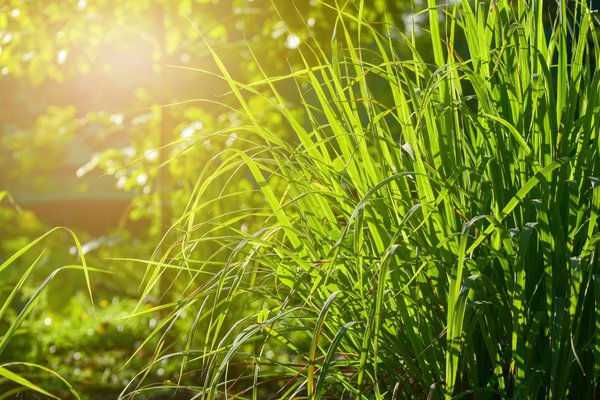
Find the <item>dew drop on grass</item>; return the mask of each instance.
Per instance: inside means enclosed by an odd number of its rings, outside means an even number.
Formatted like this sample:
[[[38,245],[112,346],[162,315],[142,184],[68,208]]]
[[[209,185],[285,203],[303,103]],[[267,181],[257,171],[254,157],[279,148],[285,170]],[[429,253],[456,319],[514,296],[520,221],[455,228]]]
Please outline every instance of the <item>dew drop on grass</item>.
[[[44,319],[44,323],[46,326],[50,326],[52,322],[52,318],[51,317],[47,317]]]

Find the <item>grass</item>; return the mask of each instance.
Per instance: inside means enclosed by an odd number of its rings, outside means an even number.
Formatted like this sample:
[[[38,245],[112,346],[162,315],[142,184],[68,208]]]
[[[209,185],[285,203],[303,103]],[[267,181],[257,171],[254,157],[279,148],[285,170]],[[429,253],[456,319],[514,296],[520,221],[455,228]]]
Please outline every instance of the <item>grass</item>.
[[[299,50],[305,65],[286,76],[267,76],[250,84],[235,80],[207,42],[221,76],[229,85],[246,125],[235,127],[245,148],[227,147],[199,177],[187,208],[170,230],[177,237],[158,260],[149,262],[143,297],[155,291],[165,271],[173,268],[184,290],[172,302],[139,313],[162,312],[164,317],[152,334],[159,342],[146,368],[122,392],[124,398],[155,390],[177,389],[177,382],[151,383],[145,378],[161,359],[181,359],[181,374],[197,374],[197,386],[187,387],[198,398],[420,399],[497,398],[595,399],[599,393],[600,359],[600,272],[598,260],[600,194],[599,119],[600,76],[594,72],[600,57],[595,17],[584,1],[560,1],[556,10],[547,11],[542,0],[440,5],[428,0],[430,53],[421,51],[412,34],[404,35],[384,22],[366,21],[362,2],[322,1],[337,13],[331,45],[325,49],[317,42],[305,42]],[[265,201],[265,208],[204,218],[216,200],[205,198],[210,187],[245,174],[252,176]],[[184,348],[175,348],[169,334],[182,315],[195,313]],[[267,124],[252,100],[257,98],[280,115],[281,125]],[[298,112],[281,92],[281,84],[296,84]],[[248,233],[238,227],[245,220],[262,221],[262,227]],[[202,253],[207,242],[222,249],[213,254]],[[222,189],[227,201],[248,193],[230,193]]]
[[[22,324],[33,310],[41,296],[53,280],[63,272],[70,270],[81,271],[85,278],[90,299],[93,303],[89,272],[104,272],[87,265],[83,250],[77,237],[70,229],[57,227],[40,236],[3,261],[0,265],[0,273],[11,268],[19,268],[24,269],[19,280],[11,289],[7,296],[3,296],[0,309],[0,322],[4,319],[12,306],[20,309],[13,319],[9,318],[9,325],[2,327],[6,329],[0,338],[0,355],[6,352],[11,342],[17,335],[21,334]],[[36,246],[61,229],[66,231],[71,237],[75,245],[81,265],[64,265],[53,269],[38,287],[28,291],[32,274],[40,265],[46,250],[43,250],[27,268],[23,268],[23,264],[18,262],[29,253],[33,252]],[[74,398],[79,399],[78,393],[66,379],[55,371],[42,365],[35,363],[20,361],[0,363],[0,376],[2,380],[14,383],[16,387],[2,394],[0,398],[9,398],[16,395],[23,391],[28,390],[44,395],[48,398],[59,399],[58,397],[39,385],[30,380],[23,371],[36,371],[53,381],[60,382],[59,385]],[[0,192],[0,201],[3,194]]]
[[[597,257],[600,193],[598,145],[600,77],[595,71],[599,55],[595,16],[583,1],[559,2],[557,10],[548,12],[542,0],[444,5],[428,1],[431,61],[421,54],[412,35],[401,36],[385,23],[374,24],[362,18],[363,3],[323,2],[338,13],[330,50],[309,42],[300,48],[304,60],[320,60],[282,77],[265,76],[262,80],[247,84],[235,80],[210,46],[215,62],[242,109],[247,125],[245,138],[255,145],[244,151],[226,150],[230,158],[208,177],[202,177],[186,211],[174,228],[181,234],[166,257],[171,265],[203,257],[199,248],[205,238],[194,235],[197,217],[207,203],[200,188],[219,176],[242,170],[253,176],[270,212],[261,230],[245,234],[236,228],[240,219],[224,216],[211,224],[231,233],[214,238],[233,251],[221,270],[177,305],[166,321],[175,321],[180,311],[195,304],[200,322],[192,329],[207,339],[194,359],[189,346],[182,356],[182,371],[193,365],[203,372],[196,398],[481,398],[596,398],[600,368],[600,344],[598,337],[600,287]],[[287,140],[263,123],[247,99],[262,96],[279,115],[294,138]],[[296,83],[303,115],[291,112],[277,86],[284,81]],[[411,59],[398,56],[401,47],[410,49]]]

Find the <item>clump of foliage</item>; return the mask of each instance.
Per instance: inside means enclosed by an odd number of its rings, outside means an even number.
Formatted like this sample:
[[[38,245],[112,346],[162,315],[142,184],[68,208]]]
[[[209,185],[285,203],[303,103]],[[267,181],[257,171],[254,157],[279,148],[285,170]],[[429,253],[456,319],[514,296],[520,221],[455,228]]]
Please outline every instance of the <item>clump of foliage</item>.
[[[151,355],[146,351],[135,352],[138,347],[157,324],[158,319],[156,313],[143,312],[152,308],[149,303],[144,306],[139,316],[131,319],[130,314],[136,303],[135,299],[115,297],[98,299],[95,310],[83,293],[75,296],[55,312],[42,299],[22,327],[20,334],[15,336],[2,356],[3,360],[27,360],[27,363],[8,361],[4,365],[50,393],[62,398],[72,398],[64,384],[54,376],[57,374],[65,378],[81,399],[93,399],[101,397],[117,398],[122,389],[145,367]],[[157,366],[150,376],[156,380],[171,379],[179,373],[179,364],[163,358],[157,361]],[[0,385],[2,391],[16,393],[24,391],[28,388],[16,386],[14,382],[8,381]],[[30,366],[34,364],[42,365],[49,370],[37,370]],[[161,392],[157,390],[153,398],[161,398]],[[185,397],[186,391],[181,390],[180,395]],[[48,292],[51,296],[55,291],[50,288]],[[150,341],[150,346],[155,345],[157,341]]]
[[[106,254],[115,255],[119,235],[108,236],[84,242],[70,230],[62,228],[50,229],[30,211],[21,209],[9,193],[3,191],[0,195],[0,219],[3,223],[0,234],[3,238],[0,253],[8,255],[0,260],[0,271],[4,279],[0,288],[0,399],[11,399],[19,396],[27,398],[75,398],[84,400],[99,398],[117,398],[120,392],[146,368],[150,358],[159,365],[147,376],[157,380],[173,379],[182,384],[192,384],[192,380],[179,377],[180,365],[167,358],[152,359],[152,353],[138,347],[143,343],[151,348],[157,344],[156,338],[146,339],[158,324],[160,316],[155,310],[157,299],[149,296],[141,305],[137,298],[136,288],[118,283],[137,281],[139,275],[131,272],[138,268],[122,260],[118,261],[119,269],[114,273],[108,274]],[[182,315],[178,331],[171,336],[172,346],[185,344],[185,332],[192,324],[194,317]],[[184,388],[178,391],[178,397],[169,393],[169,389],[153,388],[152,398],[163,398],[166,392],[170,398],[185,398],[190,394]],[[143,247],[128,237],[127,243],[138,248]],[[89,267],[93,265],[102,265],[102,269]],[[133,316],[131,311],[137,307],[138,311]]]
[[[597,256],[600,197],[599,117],[600,77],[592,66],[598,65],[600,54],[596,32],[597,19],[584,1],[562,2],[548,15],[543,1],[498,1],[472,5],[467,1],[441,6],[428,2],[431,63],[417,49],[413,38],[384,23],[374,24],[363,15],[363,3],[322,2],[337,13],[331,51],[325,51],[318,41],[303,43],[298,52],[306,59],[317,57],[319,65],[295,69],[286,76],[269,76],[247,84],[235,79],[209,44],[217,66],[243,111],[245,124],[235,129],[255,145],[243,150],[223,150],[231,156],[209,175],[201,177],[185,212],[174,227],[179,237],[153,270],[158,275],[168,268],[184,269],[178,280],[221,267],[202,286],[189,288],[165,318],[163,330],[175,323],[182,310],[197,308],[198,321],[193,330],[205,339],[202,347],[187,346],[179,355],[182,367],[202,370],[196,398],[461,398],[595,398],[598,392],[600,361],[598,334],[600,287]],[[239,169],[251,174],[267,203],[264,209],[248,211],[245,216],[268,214],[261,230],[245,232],[236,228],[241,216],[218,215],[211,223],[232,233],[211,238],[232,252],[223,264],[201,253],[205,236],[196,235],[197,219],[209,202],[202,196],[209,185]],[[288,141],[260,121],[247,98],[259,95],[277,112],[293,138]],[[293,113],[278,86],[283,80],[296,83],[303,114]],[[454,48],[459,39],[464,41],[466,49]],[[146,291],[150,292],[157,281],[150,279]],[[257,70],[262,71],[263,60],[255,59]],[[408,47],[409,59],[397,56]]]

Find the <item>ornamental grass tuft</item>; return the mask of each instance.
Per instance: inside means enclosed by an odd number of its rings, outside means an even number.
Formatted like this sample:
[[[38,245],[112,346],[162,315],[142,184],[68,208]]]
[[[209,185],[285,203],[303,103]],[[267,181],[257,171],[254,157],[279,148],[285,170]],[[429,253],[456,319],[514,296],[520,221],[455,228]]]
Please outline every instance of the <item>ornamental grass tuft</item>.
[[[297,48],[306,63],[286,76],[265,76],[248,84],[235,79],[208,44],[221,75],[241,107],[245,124],[234,129],[247,144],[244,150],[228,148],[211,172],[199,177],[186,211],[172,228],[178,235],[160,262],[152,264],[145,292],[152,291],[166,267],[178,268],[180,283],[207,272],[204,285],[188,288],[155,330],[166,338],[154,357],[181,357],[182,371],[201,371],[196,398],[425,399],[535,399],[595,399],[599,392],[600,358],[600,266],[598,260],[600,189],[600,94],[598,18],[584,1],[560,1],[553,9],[540,0],[440,3],[430,0],[424,14],[428,19],[428,47],[417,46],[410,25],[405,34],[384,21],[370,21],[363,14],[363,2],[322,2],[336,11],[335,29],[329,46],[306,40]],[[236,173],[251,175],[265,201],[263,208],[197,222],[213,200],[202,196],[210,185]],[[168,328],[188,309],[198,314],[191,328],[187,348],[175,350],[168,347]],[[265,123],[249,98],[260,97],[268,108],[278,114],[288,138]],[[230,253],[221,264],[201,250],[205,241],[218,242]],[[244,218],[262,222],[259,228],[246,232],[238,227]],[[295,86],[297,103],[291,105],[281,87]],[[267,61],[255,60],[259,71]]]

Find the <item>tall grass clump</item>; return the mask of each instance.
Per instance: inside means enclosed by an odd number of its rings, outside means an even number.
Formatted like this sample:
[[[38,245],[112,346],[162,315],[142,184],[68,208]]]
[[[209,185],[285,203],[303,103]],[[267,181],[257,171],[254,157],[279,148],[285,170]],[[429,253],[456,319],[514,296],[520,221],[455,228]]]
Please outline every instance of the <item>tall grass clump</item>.
[[[158,327],[166,332],[182,312],[194,309],[198,316],[192,328],[186,349],[179,351],[158,348],[154,358],[180,356],[183,370],[201,370],[197,398],[365,398],[597,399],[600,369],[600,266],[598,260],[600,189],[600,76],[595,70],[600,54],[596,31],[597,19],[584,1],[559,1],[555,11],[541,0],[441,4],[428,0],[428,44],[422,52],[411,34],[402,34],[382,21],[368,21],[363,15],[363,2],[322,2],[337,12],[331,46],[323,49],[317,42],[306,42],[298,49],[307,64],[285,76],[269,77],[247,84],[234,79],[211,47],[216,64],[242,109],[247,125],[235,128],[250,144],[244,151],[228,149],[212,174],[200,176],[187,210],[174,227],[180,236],[156,267],[148,282],[148,293],[166,267],[179,269],[179,280],[197,276],[214,264],[216,259],[201,254],[203,241],[219,241],[230,256],[199,286],[190,288]],[[224,215],[198,225],[197,218],[211,203],[201,195],[213,180],[239,172],[252,175],[265,200],[265,209],[247,211],[246,217],[267,215],[261,228],[247,233],[237,227],[245,214]],[[248,99],[260,95],[279,116],[292,139],[285,139],[263,122]],[[295,83],[303,113],[295,112],[279,89],[284,82]]]

